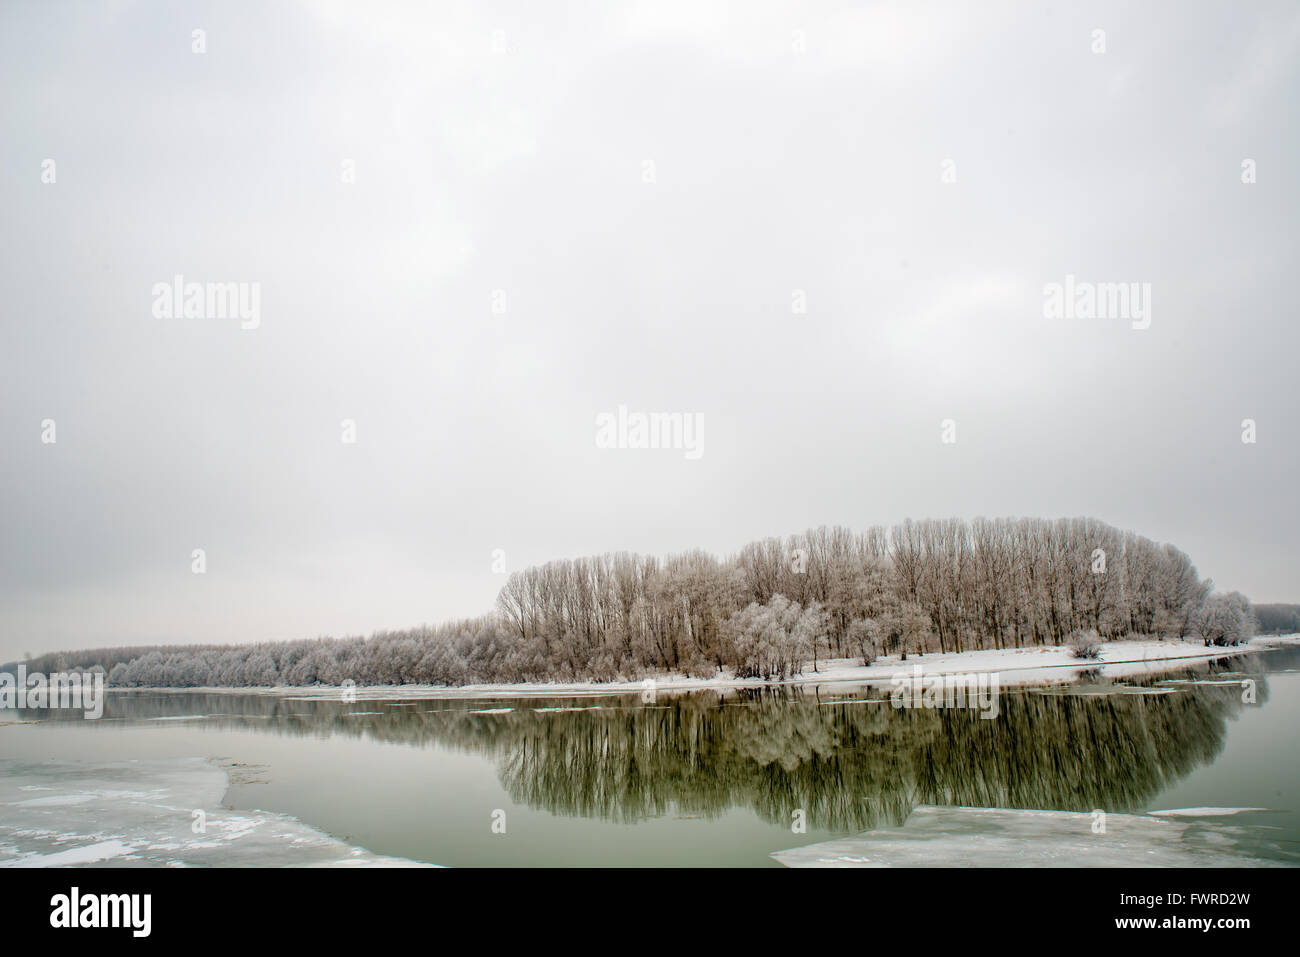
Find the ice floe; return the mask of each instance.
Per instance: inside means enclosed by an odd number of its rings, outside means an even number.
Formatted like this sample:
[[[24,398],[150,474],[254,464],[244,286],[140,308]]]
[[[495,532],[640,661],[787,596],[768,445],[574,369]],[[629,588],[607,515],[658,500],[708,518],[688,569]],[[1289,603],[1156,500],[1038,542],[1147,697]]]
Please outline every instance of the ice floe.
[[[1277,866],[1286,862],[1258,858],[1244,848],[1248,838],[1242,828],[1215,826],[1199,820],[1179,820],[1175,811],[1152,814],[1107,813],[1103,818],[1092,813],[1042,810],[922,806],[914,810],[902,827],[875,829],[856,836],[775,852],[772,857],[789,867],[1068,867]],[[1232,813],[1249,809],[1197,808],[1181,812]],[[1104,831],[1093,830],[1104,823]]]
[[[1260,812],[1270,810],[1265,808],[1245,807],[1192,807],[1188,808],[1158,810],[1147,812],[1153,815],[1166,816],[1195,817],[1208,817],[1229,816],[1249,812]]]
[[[287,815],[259,810],[232,810],[221,806],[228,782],[226,770],[199,757],[106,763],[0,760],[0,867],[116,866],[422,866],[416,861],[378,855],[336,839]],[[32,798],[32,791],[53,792]]]

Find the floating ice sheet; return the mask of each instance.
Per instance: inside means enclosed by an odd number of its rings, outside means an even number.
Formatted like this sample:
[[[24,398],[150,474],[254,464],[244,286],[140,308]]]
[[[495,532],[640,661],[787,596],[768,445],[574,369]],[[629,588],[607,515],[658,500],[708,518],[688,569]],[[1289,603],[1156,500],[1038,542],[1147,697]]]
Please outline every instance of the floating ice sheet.
[[[323,833],[290,816],[264,811],[234,811],[221,806],[227,786],[227,772],[201,758],[100,763],[0,760],[0,867],[108,866],[420,866],[417,862],[372,854]],[[203,828],[196,834],[196,809],[204,813]]]
[[[1148,813],[1153,815],[1164,816],[1193,817],[1211,817],[1230,816],[1243,813],[1267,811],[1267,808],[1243,807],[1192,807],[1186,808],[1155,810]]]
[[[1283,862],[1256,858],[1243,849],[1244,829],[1179,818],[1165,811],[1165,816],[1109,813],[1104,817],[1105,833],[1094,832],[1093,814],[1059,811],[919,806],[902,827],[877,829],[855,836],[773,853],[774,859],[790,867],[1072,867],[1273,866]]]

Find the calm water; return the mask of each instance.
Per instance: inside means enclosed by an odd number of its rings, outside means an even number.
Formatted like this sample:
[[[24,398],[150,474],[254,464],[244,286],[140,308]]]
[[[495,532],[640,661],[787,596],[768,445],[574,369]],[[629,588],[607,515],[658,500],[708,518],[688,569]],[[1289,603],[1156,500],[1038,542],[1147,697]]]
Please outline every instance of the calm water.
[[[1205,806],[1267,808],[1250,816],[1258,857],[1300,863],[1300,649],[1286,649],[1136,678],[1090,675],[1070,689],[1031,687],[1004,690],[993,721],[966,710],[896,710],[887,702],[887,689],[828,685],[797,691],[688,694],[645,701],[638,695],[497,699],[304,700],[272,695],[159,693],[113,694],[100,722],[24,713],[40,723],[0,727],[0,758],[102,761],[188,756],[223,758],[245,764],[226,796],[228,806],[282,812],[377,853],[454,866],[573,865],[774,865],[769,853],[903,822],[915,806],[934,805],[1124,812]],[[807,833],[791,833],[791,813],[796,807],[806,813]],[[1243,703],[1241,678],[1255,679],[1257,703]],[[506,834],[492,833],[492,815],[505,810]],[[1134,687],[1174,690],[1163,694],[1131,693]]]

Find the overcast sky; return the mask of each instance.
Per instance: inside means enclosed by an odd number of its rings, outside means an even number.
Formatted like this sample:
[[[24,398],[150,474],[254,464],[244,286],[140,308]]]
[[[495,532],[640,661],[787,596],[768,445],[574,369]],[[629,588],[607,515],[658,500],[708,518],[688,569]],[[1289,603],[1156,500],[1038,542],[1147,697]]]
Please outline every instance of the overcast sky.
[[[1259,601],[1300,600],[1295,303],[1300,9],[1295,3],[679,3],[88,3],[5,0],[0,15],[0,662],[25,652],[131,643],[288,639],[401,627],[487,611],[503,581],[492,552],[504,549],[506,568],[613,550],[731,552],[749,540],[829,524],[892,524],[908,517],[1093,516],[1187,550],[1202,573]],[[181,274],[187,281],[259,283],[260,326],[241,330],[239,318],[156,318],[153,287]],[[704,452],[597,448],[595,416],[618,410],[701,414]],[[1077,281],[1151,283],[1150,321],[1044,318],[1044,284]],[[206,551],[206,574],[192,573],[193,550]],[[356,422],[356,443],[342,442],[342,419]],[[941,442],[942,420],[955,421],[956,443]]]

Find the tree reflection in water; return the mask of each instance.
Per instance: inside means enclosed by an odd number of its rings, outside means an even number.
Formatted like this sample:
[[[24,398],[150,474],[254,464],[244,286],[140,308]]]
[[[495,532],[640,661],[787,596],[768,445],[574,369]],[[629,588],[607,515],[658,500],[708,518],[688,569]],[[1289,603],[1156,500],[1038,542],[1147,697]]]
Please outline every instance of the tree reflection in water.
[[[1132,682],[1094,677],[1069,688],[1004,688],[995,720],[968,709],[896,710],[888,702],[888,689],[770,689],[682,694],[646,703],[633,694],[593,698],[425,699],[347,702],[268,695],[147,693],[111,695],[106,716],[130,720],[182,714],[208,715],[208,723],[292,735],[350,735],[415,746],[441,744],[496,760],[502,784],[514,801],[555,813],[631,822],[672,813],[711,816],[746,805],[770,822],[788,826],[793,808],[804,808],[810,826],[844,831],[899,824],[920,804],[1037,809],[1130,811],[1139,809],[1164,788],[1217,756],[1224,743],[1227,722],[1244,708],[1241,682],[1210,684],[1165,681],[1161,679],[1253,677],[1258,704],[1266,702],[1267,688],[1257,659],[1245,656]]]

